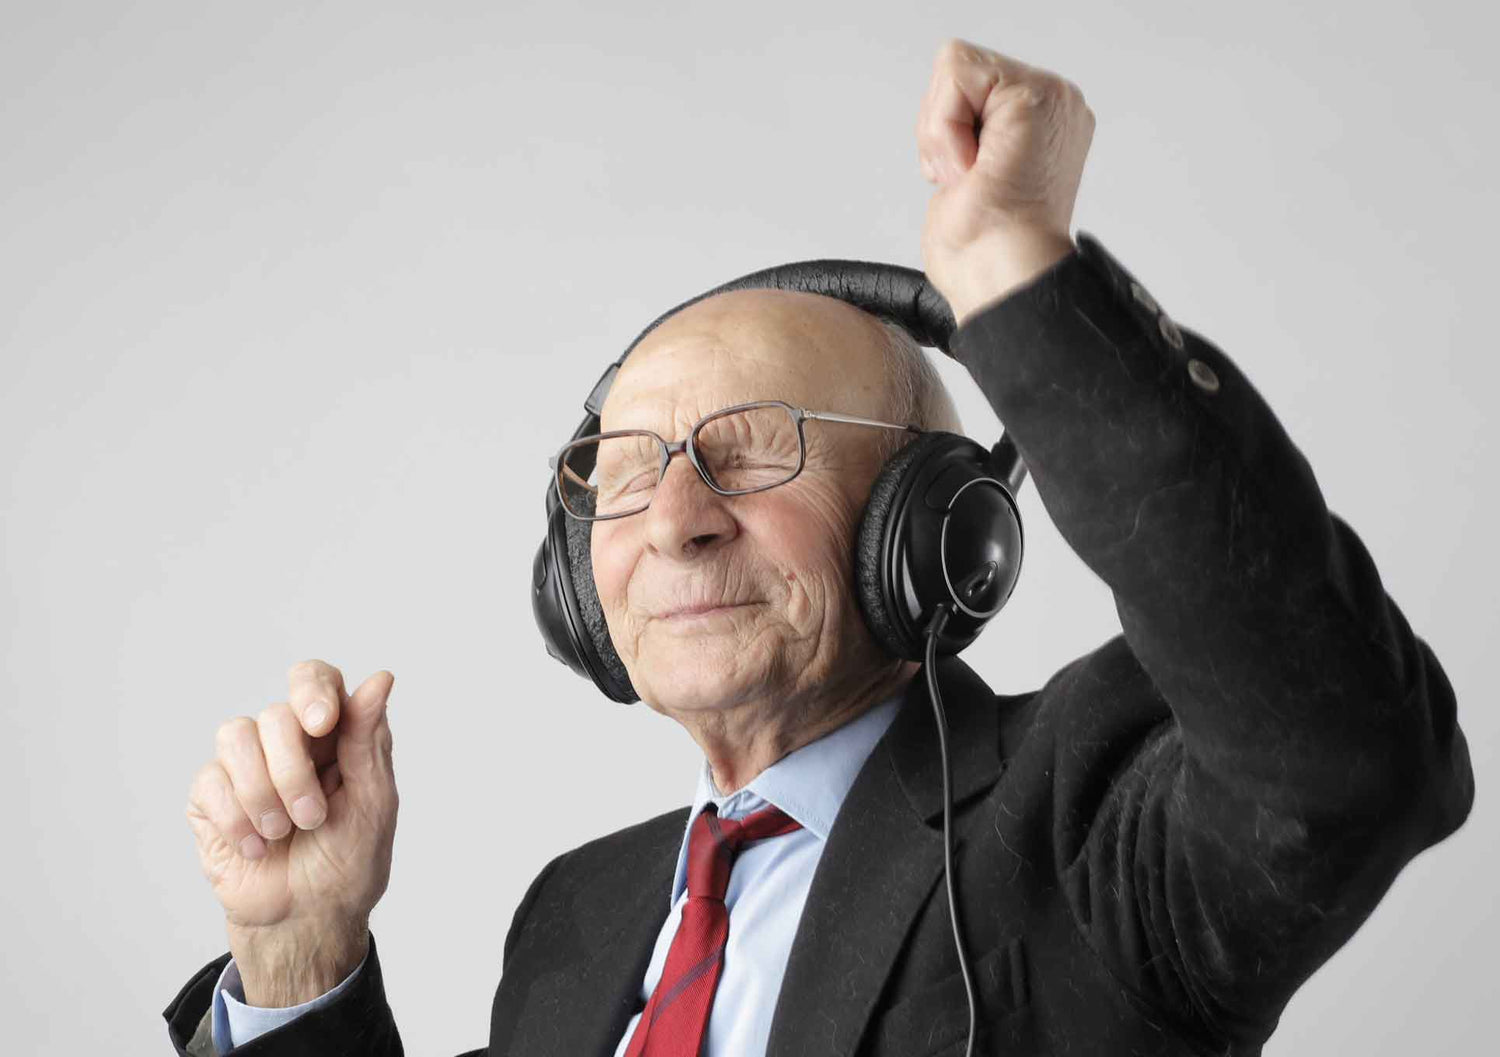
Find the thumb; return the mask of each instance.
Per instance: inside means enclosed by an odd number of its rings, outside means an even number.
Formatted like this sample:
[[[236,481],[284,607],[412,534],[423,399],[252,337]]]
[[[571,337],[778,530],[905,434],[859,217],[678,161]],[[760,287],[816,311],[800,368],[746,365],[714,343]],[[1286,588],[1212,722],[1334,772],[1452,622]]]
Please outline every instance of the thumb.
[[[394,675],[384,669],[370,676],[353,691],[343,709],[340,719],[337,752],[339,768],[345,784],[367,789],[371,784],[389,784],[392,741],[387,715],[387,703],[394,681]]]

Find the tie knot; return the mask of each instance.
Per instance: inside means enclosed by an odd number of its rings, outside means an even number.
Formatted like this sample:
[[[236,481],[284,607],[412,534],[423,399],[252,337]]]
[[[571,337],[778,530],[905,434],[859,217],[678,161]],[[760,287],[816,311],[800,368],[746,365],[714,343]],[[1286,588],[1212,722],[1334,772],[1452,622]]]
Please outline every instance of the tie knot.
[[[749,842],[794,831],[802,827],[800,823],[772,805],[736,821],[718,817],[716,805],[710,804],[695,818],[690,834],[687,879],[688,896],[723,900],[734,860],[743,845]]]

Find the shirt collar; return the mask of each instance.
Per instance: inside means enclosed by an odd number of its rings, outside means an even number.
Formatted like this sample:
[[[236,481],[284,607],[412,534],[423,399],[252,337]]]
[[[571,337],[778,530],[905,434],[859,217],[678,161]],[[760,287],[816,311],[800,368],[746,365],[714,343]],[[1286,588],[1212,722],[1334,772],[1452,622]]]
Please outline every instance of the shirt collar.
[[[712,781],[712,771],[706,757],[700,765],[696,791],[680,847],[669,906],[674,904],[686,885],[686,864],[692,823],[708,803],[715,804],[721,817],[739,819],[771,803],[825,842],[845,797],[869,755],[898,714],[903,694],[898,692],[852,720],[781,758],[752,779],[745,787],[730,794],[720,794]]]

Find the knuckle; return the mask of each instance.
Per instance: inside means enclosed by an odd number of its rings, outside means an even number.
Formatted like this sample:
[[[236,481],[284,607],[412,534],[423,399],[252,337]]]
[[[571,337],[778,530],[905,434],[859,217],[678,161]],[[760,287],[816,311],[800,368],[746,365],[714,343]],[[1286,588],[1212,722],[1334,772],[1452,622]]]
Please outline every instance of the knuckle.
[[[308,659],[293,664],[288,671],[288,677],[290,681],[294,681],[323,678],[333,667],[321,659]]]
[[[942,44],[938,52],[936,61],[938,65],[953,65],[970,59],[971,51],[968,41],[955,37],[950,37]]]
[[[190,814],[207,806],[210,794],[215,786],[218,770],[217,764],[207,763],[197,769],[189,782],[187,810]]]
[[[204,817],[221,832],[230,833],[238,826],[249,825],[227,774],[217,763],[211,763],[200,769],[195,776],[187,812],[190,818]]]
[[[232,751],[241,746],[257,725],[249,716],[236,716],[222,723],[216,731],[215,742],[221,753]]]
[[[1065,90],[1060,79],[1051,74],[1042,74],[1032,79],[1030,83],[1033,90],[1040,96],[1043,101],[1054,101],[1064,96]]]
[[[262,730],[283,724],[291,712],[289,702],[276,702],[263,709],[257,716],[256,725]]]
[[[968,53],[971,60],[977,64],[1000,66],[1004,64],[1005,59],[999,52],[981,45],[971,44],[968,47]]]
[[[301,791],[309,782],[310,777],[315,778],[315,771],[311,759],[305,753],[297,751],[273,751],[267,753],[267,773],[271,783],[282,796],[293,790]]]
[[[284,796],[293,791],[299,792],[307,791],[309,787],[317,785],[316,769],[310,756],[301,746],[267,752],[267,771],[270,781],[280,795]]]
[[[271,785],[282,795],[291,787],[305,785],[314,772],[313,763],[299,725],[286,706],[268,711],[272,716],[262,725],[260,743],[264,765],[264,774]]]

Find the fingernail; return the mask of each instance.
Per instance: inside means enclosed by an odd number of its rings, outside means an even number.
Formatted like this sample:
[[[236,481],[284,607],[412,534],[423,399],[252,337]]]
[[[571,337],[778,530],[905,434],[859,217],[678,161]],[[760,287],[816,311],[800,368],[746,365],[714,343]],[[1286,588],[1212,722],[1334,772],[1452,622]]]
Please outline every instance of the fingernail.
[[[260,829],[265,836],[273,839],[277,839],[283,836],[289,831],[290,821],[283,812],[275,810],[269,810],[262,815]]]
[[[322,807],[317,800],[309,795],[305,795],[294,802],[291,808],[292,818],[304,829],[316,828],[323,820],[324,814]]]
[[[310,706],[305,714],[306,724],[309,728],[321,728],[329,715],[329,710],[326,705],[320,703]]]
[[[240,851],[242,856],[249,859],[258,859],[266,855],[267,847],[258,835],[252,833],[243,838],[240,844]]]

